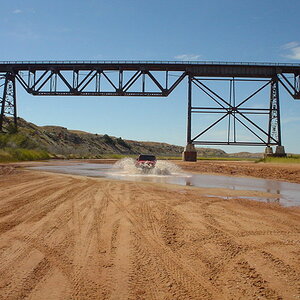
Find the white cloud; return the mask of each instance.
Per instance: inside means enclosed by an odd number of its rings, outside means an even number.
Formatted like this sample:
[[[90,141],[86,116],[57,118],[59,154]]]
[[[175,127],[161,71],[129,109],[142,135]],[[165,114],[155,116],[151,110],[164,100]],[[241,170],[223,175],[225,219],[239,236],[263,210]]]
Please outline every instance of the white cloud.
[[[22,10],[18,9],[15,9],[13,12],[13,14],[18,14],[22,13]]]
[[[183,54],[175,56],[175,59],[179,60],[188,61],[198,60],[201,56],[202,55],[190,54]]]
[[[298,42],[293,41],[283,45],[282,48],[282,49],[286,50],[287,53],[283,56],[290,59],[300,60],[300,43]]]
[[[296,48],[291,49],[291,54],[289,55],[287,55],[287,57],[293,59],[300,60],[300,46],[298,47],[294,47]]]
[[[290,49],[298,46],[299,44],[300,43],[294,41],[292,42],[287,43],[282,46],[283,49]]]

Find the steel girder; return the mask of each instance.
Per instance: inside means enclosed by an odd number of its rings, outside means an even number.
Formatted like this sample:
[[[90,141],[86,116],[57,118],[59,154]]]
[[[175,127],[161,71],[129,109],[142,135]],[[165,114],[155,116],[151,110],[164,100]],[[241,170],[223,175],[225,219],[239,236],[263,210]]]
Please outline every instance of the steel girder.
[[[167,97],[186,76],[186,72],[182,72],[175,81],[170,82],[169,72],[166,70],[155,74],[149,70],[138,70],[134,71],[121,69],[117,70],[103,70],[99,69],[83,70],[60,70],[51,68],[41,71],[37,70],[31,71],[21,71],[16,73],[16,78],[28,93],[35,95],[61,95],[65,96],[69,95],[82,96],[140,96],[163,97]]]
[[[278,75],[281,84],[291,95],[295,99],[300,99],[300,64],[258,63],[215,62],[162,61],[32,61],[28,62],[24,61],[19,62],[5,61],[0,62],[0,72],[15,74],[18,80],[27,91],[34,95],[59,95],[124,96],[168,96],[177,85],[186,75],[190,74],[194,76],[226,77],[245,78],[272,78]],[[167,72],[180,72],[182,75],[177,83],[173,85],[168,82],[169,77]],[[151,83],[157,90],[150,90],[146,85],[147,78]],[[101,86],[101,81],[106,82],[109,90]],[[140,88],[137,88],[136,83],[139,79],[141,81]],[[119,75],[114,78],[110,77],[111,73],[116,73]],[[162,74],[162,81],[155,72]],[[132,74],[126,77],[131,72]]]

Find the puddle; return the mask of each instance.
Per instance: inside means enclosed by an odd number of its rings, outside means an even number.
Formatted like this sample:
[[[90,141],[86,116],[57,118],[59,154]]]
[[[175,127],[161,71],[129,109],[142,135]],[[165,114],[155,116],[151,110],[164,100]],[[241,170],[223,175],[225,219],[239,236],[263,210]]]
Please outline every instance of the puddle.
[[[264,192],[273,194],[273,197],[268,198],[246,197],[238,197],[267,202],[277,202],[284,206],[300,206],[300,184],[283,182],[266,179],[262,179],[234,177],[219,175],[197,174],[184,173],[175,165],[169,162],[163,161],[158,161],[156,169],[147,174],[143,174],[142,171],[134,167],[134,161],[126,161],[122,160],[114,165],[108,164],[74,163],[59,165],[51,165],[30,167],[30,169],[61,173],[94,177],[102,177],[120,180],[142,181],[147,182],[164,183],[191,186],[206,188],[222,188],[234,190],[246,190]]]

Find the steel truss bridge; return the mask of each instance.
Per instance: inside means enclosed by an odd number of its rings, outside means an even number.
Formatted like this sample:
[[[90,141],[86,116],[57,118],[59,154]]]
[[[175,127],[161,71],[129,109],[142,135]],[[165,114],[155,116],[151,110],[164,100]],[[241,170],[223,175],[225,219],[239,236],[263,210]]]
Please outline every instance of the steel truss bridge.
[[[6,120],[13,120],[13,124],[17,129],[17,112],[16,81],[30,94],[41,96],[112,96],[167,97],[174,91],[181,82],[187,79],[187,145],[203,144],[210,145],[238,145],[281,146],[279,86],[283,87],[292,98],[300,100],[300,64],[251,63],[209,62],[122,61],[2,61],[0,65],[0,103],[1,107],[0,122],[0,131],[5,131]],[[205,134],[224,120],[228,120],[227,131],[223,139],[203,140]],[[208,126],[200,130],[192,128],[193,121],[197,114],[211,114],[220,116]],[[260,83],[249,95],[240,99],[236,97],[236,86],[237,82]],[[248,105],[252,99],[261,93],[264,89],[269,89],[268,98],[260,101],[267,101],[267,106],[263,108],[259,105]],[[214,86],[220,81],[229,83],[229,96],[224,97],[207,83],[214,82]],[[255,140],[242,140],[238,138],[237,127],[242,127],[252,136]],[[197,90],[202,93],[202,97],[208,98],[210,105],[203,106],[199,98],[196,104],[193,96]],[[264,115],[267,120],[265,127],[253,120],[251,115]]]

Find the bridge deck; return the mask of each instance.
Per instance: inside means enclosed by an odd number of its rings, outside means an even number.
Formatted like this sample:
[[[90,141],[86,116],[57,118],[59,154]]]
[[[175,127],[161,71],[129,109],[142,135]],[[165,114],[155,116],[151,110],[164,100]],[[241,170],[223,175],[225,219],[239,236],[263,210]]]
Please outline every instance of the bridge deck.
[[[270,78],[278,74],[287,73],[291,73],[296,75],[300,75],[300,64],[266,63],[234,62],[221,62],[187,61],[0,61],[0,72],[38,71],[45,70],[71,71],[78,70],[112,70],[121,71],[119,70],[130,71],[144,70],[153,71],[184,71],[196,76],[229,77],[247,77]]]

